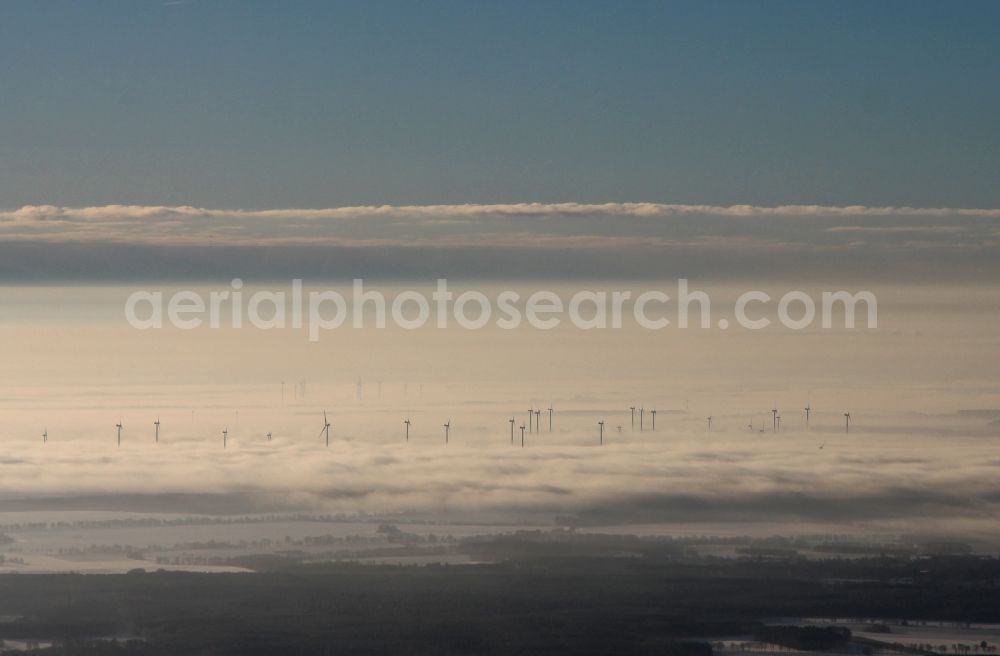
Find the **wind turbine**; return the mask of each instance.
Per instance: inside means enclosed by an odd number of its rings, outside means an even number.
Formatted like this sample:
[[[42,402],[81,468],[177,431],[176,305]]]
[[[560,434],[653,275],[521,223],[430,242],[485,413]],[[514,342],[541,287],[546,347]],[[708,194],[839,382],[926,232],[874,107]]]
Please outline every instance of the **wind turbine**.
[[[807,406],[804,409],[806,417],[807,428],[808,427],[810,423],[811,403],[807,402]]]
[[[331,424],[328,420],[327,412],[324,409],[324,426],[322,430],[321,428],[320,435],[323,435],[325,432],[325,443],[326,447],[329,447],[330,441],[330,432]]]
[[[534,413],[534,410],[532,406],[528,411],[528,429],[529,435],[532,431],[532,421]]]
[[[844,413],[845,421],[845,433],[849,433],[851,420],[851,415],[848,411]]]
[[[121,436],[123,428],[123,425],[121,420],[116,424],[117,432],[117,444],[120,448],[121,442]]]
[[[409,435],[410,431],[411,421],[408,417],[404,422],[405,426],[406,440],[407,443],[409,440]]]
[[[154,421],[155,433],[155,443],[158,443],[160,427],[161,423],[159,418],[158,416],[155,422]]]
[[[508,420],[510,424],[511,438],[511,445],[515,444],[514,443],[515,418],[513,416]]]
[[[635,413],[636,407],[634,406],[630,406],[631,416],[631,426],[633,431],[634,431],[634,427]]]
[[[44,430],[42,435],[43,439],[43,443],[47,443],[48,437],[47,426]]]
[[[540,432],[540,416],[541,410],[539,410],[541,409],[535,410],[535,424],[536,432]]]
[[[228,428],[225,428],[222,432],[224,439],[224,448],[228,447],[227,446],[228,440]]]
[[[652,424],[652,430],[655,431],[655,420],[657,412],[656,408],[651,410]]]
[[[712,416],[709,416],[705,419],[707,419],[708,427],[708,431],[711,432],[712,426]]]
[[[605,423],[603,420],[598,422],[599,428],[599,441],[600,445],[603,445],[603,438]]]
[[[644,429],[644,408],[640,406],[640,431],[641,433]]]
[[[777,432],[780,432],[781,422],[781,415],[777,416]]]
[[[272,440],[272,434],[271,432],[267,432],[266,435],[267,440],[270,441]]]
[[[521,447],[524,448],[525,444],[525,425],[521,423],[520,427],[521,437]]]
[[[553,407],[550,405],[547,410],[548,410],[549,426],[549,432],[552,432],[553,418]]]
[[[450,418],[443,426],[445,430],[446,444],[446,446],[449,442],[450,438]]]
[[[773,410],[772,408],[773,426],[773,431],[777,433],[777,417],[778,411],[775,407]]]

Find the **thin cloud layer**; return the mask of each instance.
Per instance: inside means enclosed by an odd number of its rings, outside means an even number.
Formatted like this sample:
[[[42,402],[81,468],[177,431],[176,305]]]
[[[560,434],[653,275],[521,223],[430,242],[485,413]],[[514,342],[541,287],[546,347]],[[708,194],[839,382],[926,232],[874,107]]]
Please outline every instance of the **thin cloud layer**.
[[[0,279],[131,279],[136,277],[293,276],[495,276],[510,272],[527,275],[575,277],[585,270],[591,275],[646,277],[677,275],[732,276],[757,273],[820,276],[863,270],[874,276],[910,277],[916,270],[951,279],[1000,273],[998,221],[1000,209],[795,205],[766,207],[743,205],[726,206],[637,203],[522,203],[401,206],[390,205],[308,209],[241,210],[170,206],[113,205],[94,207],[27,206],[0,214]],[[127,265],[135,248],[149,248],[139,258],[148,265],[137,271]],[[365,262],[364,270],[345,268],[344,262]],[[580,256],[591,258],[582,268]]]
[[[689,216],[752,217],[968,217],[1000,219],[1000,208],[929,208],[898,206],[844,206],[798,205],[766,206],[740,205],[720,206],[710,205],[646,203],[553,203],[346,206],[333,208],[302,209],[298,208],[258,210],[228,209],[214,209],[185,206],[112,205],[76,208],[47,205],[25,206],[19,209],[0,213],[0,220],[28,221],[39,220],[112,220],[169,217],[272,219],[357,219],[374,216],[403,218],[426,217],[448,218],[453,217],[474,218],[490,216],[622,216],[654,217]]]

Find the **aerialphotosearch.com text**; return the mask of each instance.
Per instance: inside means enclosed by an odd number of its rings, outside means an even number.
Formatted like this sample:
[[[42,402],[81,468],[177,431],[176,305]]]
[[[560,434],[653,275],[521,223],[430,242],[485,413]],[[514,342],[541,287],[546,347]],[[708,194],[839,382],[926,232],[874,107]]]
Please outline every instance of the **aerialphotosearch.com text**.
[[[776,324],[787,329],[877,327],[877,299],[871,291],[828,291],[812,294],[792,289],[777,297],[760,290],[745,291],[734,301],[730,318],[713,319],[710,294],[690,287],[688,279],[678,279],[673,295],[661,290],[580,290],[570,294],[540,289],[527,294],[507,289],[489,294],[477,290],[451,291],[447,279],[439,279],[431,292],[407,289],[390,293],[367,287],[362,279],[355,279],[349,290],[304,290],[302,279],[294,279],[286,290],[245,290],[243,280],[236,278],[224,289],[205,291],[181,290],[172,292],[140,290],[130,294],[125,303],[125,318],[132,327],[142,330],[161,329],[167,326],[183,330],[203,328],[307,329],[309,341],[319,341],[322,333],[346,327],[383,329],[390,323],[402,329],[447,328],[453,325],[473,331],[492,325],[509,331],[525,325],[541,330],[551,330],[565,323],[582,330],[621,329],[627,320],[644,329],[661,330],[671,327],[727,330],[734,326],[747,330],[762,330]]]

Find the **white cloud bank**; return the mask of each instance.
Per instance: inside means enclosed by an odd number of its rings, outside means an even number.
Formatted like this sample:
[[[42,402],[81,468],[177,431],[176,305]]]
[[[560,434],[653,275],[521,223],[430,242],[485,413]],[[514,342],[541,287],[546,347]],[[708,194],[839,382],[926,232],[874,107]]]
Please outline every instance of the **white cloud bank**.
[[[634,277],[663,276],[668,262],[674,274],[729,276],[748,273],[807,272],[879,271],[880,275],[908,278],[932,261],[934,277],[981,277],[984,271],[996,272],[1000,245],[1000,208],[938,208],[800,205],[762,206],[740,205],[725,206],[643,203],[518,203],[510,204],[398,205],[250,210],[183,206],[114,205],[83,207],[36,205],[0,212],[0,279],[129,278],[154,271],[166,277],[257,275],[264,277],[357,275],[398,277],[455,274],[487,276],[518,272],[524,275],[576,276],[601,274]],[[120,259],[130,255],[125,246],[150,246],[156,253],[137,256],[135,267]],[[339,260],[315,254],[325,249],[339,249]],[[217,251],[232,250],[232,266]],[[581,254],[596,258],[584,267]]]
[[[418,218],[471,218],[497,216],[590,216],[655,217],[694,216],[741,217],[967,217],[1000,219],[1000,208],[928,208],[901,206],[864,206],[782,205],[778,206],[665,204],[659,203],[612,203],[592,204],[567,202],[559,203],[466,204],[430,205],[378,205],[307,209],[295,208],[258,210],[201,208],[189,206],[110,205],[78,208],[48,205],[32,205],[0,212],[0,220],[15,221],[54,220],[58,221],[147,219],[171,217],[237,219],[361,219],[367,217]]]

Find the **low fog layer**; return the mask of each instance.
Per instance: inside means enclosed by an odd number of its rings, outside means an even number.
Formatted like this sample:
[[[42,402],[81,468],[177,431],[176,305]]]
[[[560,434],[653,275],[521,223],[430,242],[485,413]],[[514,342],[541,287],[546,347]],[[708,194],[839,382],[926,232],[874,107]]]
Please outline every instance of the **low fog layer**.
[[[519,427],[512,447],[503,416],[467,408],[453,415],[450,443],[445,447],[439,416],[415,413],[410,443],[384,412],[367,414],[368,422],[336,415],[329,449],[312,429],[322,425],[321,416],[271,416],[251,411],[229,418],[229,444],[224,450],[222,433],[193,436],[190,429],[166,423],[159,445],[146,426],[129,425],[121,448],[116,447],[113,429],[69,438],[52,433],[49,444],[19,440],[7,444],[0,487],[1,510],[86,509],[173,512],[246,513],[280,511],[463,514],[574,515],[579,523],[709,522],[829,524],[832,533],[845,526],[930,533],[961,530],[992,537],[1000,511],[999,427],[969,418],[926,419],[917,424],[904,417],[872,417],[845,436],[839,415],[828,412],[814,414],[812,430],[805,430],[802,420],[779,434],[750,432],[741,416],[719,415],[710,434],[704,421],[687,413],[659,414],[657,430],[631,431],[627,412],[613,417],[604,443],[598,446],[597,414],[558,414],[556,430],[527,435],[521,449]],[[208,415],[204,423],[222,425],[224,417]],[[276,433],[269,443],[261,432],[265,424]]]
[[[312,344],[300,330],[134,331],[121,316],[124,288],[24,288],[6,290],[8,314],[0,326],[0,337],[8,346],[0,395],[3,412],[0,511],[70,509],[229,513],[276,511],[403,513],[476,517],[570,518],[583,526],[659,522],[801,525],[985,537],[1000,544],[996,529],[1000,515],[1000,386],[997,382],[998,342],[992,320],[997,294],[988,288],[881,290],[878,330],[648,331],[629,326],[617,331],[502,329],[339,330]],[[519,436],[529,408],[540,409],[541,431]],[[322,434],[324,409],[332,423],[329,449]],[[782,432],[774,434],[772,408],[782,416]],[[155,445],[153,421],[161,419],[161,441]],[[600,447],[598,421],[606,421],[605,444]],[[852,413],[851,433],[845,434],[843,412]],[[123,423],[122,447],[117,447],[115,423]],[[413,420],[410,443],[405,442],[405,418]],[[637,407],[634,431],[629,406]],[[443,424],[451,421],[448,446]],[[809,426],[803,408],[813,408]]]

